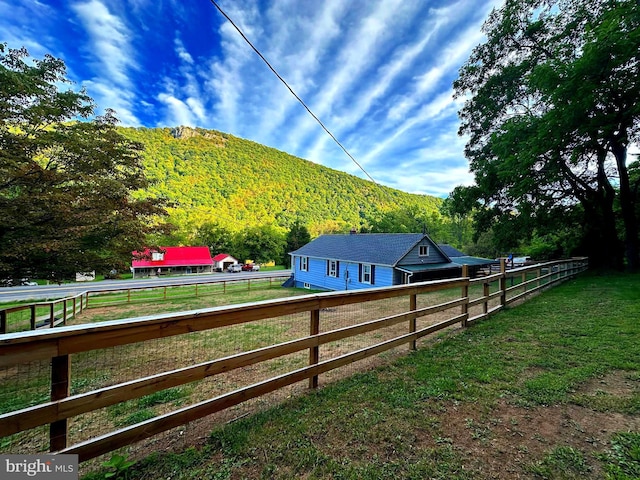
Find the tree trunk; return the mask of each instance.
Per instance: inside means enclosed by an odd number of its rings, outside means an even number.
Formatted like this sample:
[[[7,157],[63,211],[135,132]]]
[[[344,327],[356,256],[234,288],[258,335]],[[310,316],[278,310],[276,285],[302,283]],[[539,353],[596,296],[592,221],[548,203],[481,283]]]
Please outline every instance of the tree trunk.
[[[638,270],[638,226],[634,208],[633,193],[631,190],[628,172],[626,164],[627,149],[626,146],[618,142],[612,142],[611,149],[616,159],[619,177],[620,186],[619,201],[624,225],[625,241],[625,256],[628,270],[634,272]]]

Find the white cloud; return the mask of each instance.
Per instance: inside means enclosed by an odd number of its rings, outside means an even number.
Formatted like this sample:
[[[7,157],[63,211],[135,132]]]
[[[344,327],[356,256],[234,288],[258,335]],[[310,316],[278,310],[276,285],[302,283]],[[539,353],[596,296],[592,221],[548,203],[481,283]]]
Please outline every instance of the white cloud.
[[[110,82],[121,87],[130,87],[132,83],[129,78],[128,71],[136,68],[133,58],[133,51],[130,45],[131,35],[127,27],[120,17],[113,15],[105,5],[97,0],[92,0],[88,2],[75,4],[73,8],[90,37],[91,41],[87,54],[91,54],[92,62],[97,63],[96,67],[100,69],[100,77],[108,78]]]
[[[97,0],[89,1],[72,5],[72,10],[76,13],[81,24],[89,35],[90,41],[89,45],[85,47],[85,54],[95,74],[93,78],[84,82],[90,93],[96,100],[99,107],[104,108],[108,107],[114,109],[122,123],[126,125],[140,125],[139,121],[134,113],[135,94],[136,87],[130,77],[130,72],[138,69],[134,59],[134,53],[131,47],[132,35],[123,19],[111,13],[106,5]]]
[[[180,125],[189,126],[197,126],[197,123],[191,107],[186,103],[173,96],[162,93],[158,95],[158,99],[165,107],[169,113],[164,119],[168,122],[165,124],[172,126]]]
[[[174,42],[174,46],[176,53],[181,60],[185,63],[189,64],[193,64],[194,60],[190,54],[185,48],[183,42],[179,38],[175,38]]]

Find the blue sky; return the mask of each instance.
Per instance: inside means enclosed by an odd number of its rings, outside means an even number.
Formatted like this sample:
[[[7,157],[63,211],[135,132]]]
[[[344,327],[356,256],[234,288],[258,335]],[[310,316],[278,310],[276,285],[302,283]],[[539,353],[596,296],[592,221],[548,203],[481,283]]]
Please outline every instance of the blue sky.
[[[270,0],[219,0],[219,4],[287,82],[376,182],[408,192],[445,196],[456,186],[473,182],[463,152],[465,139],[458,136],[458,111],[463,100],[452,98],[452,83],[473,47],[483,41],[481,26],[491,9],[500,5],[500,0]],[[0,0],[0,40],[15,48],[25,46],[36,59],[47,53],[65,60],[70,78],[85,87],[98,104],[98,114],[106,107],[114,109],[123,126],[157,127],[187,125],[213,129],[251,140],[365,179],[365,175],[320,127],[208,0],[94,0],[60,1]]]

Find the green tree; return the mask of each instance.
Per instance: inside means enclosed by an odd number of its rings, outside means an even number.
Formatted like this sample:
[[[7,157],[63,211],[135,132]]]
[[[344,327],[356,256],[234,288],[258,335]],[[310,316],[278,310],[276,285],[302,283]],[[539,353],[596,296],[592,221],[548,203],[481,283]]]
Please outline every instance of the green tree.
[[[272,261],[276,261],[282,258],[286,242],[284,233],[280,228],[273,225],[261,225],[263,226],[250,227],[242,231],[239,235],[239,242],[240,258],[243,260],[250,259],[257,263],[266,263]]]
[[[286,240],[282,263],[290,268],[291,258],[287,253],[297,250],[311,241],[311,235],[305,226],[300,223],[297,219],[292,225],[286,236]]]
[[[140,250],[145,244],[145,234],[154,229],[165,212],[162,202],[147,197],[142,190],[149,186],[141,165],[141,145],[123,138],[116,130],[117,120],[112,111],[88,121],[93,114],[95,104],[85,91],[60,90],[61,86],[69,83],[64,62],[49,55],[29,62],[27,49],[11,49],[0,43],[0,218],[0,278],[18,278],[32,276],[58,281],[75,277],[75,272],[129,268],[132,250]]]
[[[455,202],[461,199],[451,195],[444,200],[440,206],[440,212],[445,218],[449,219],[448,234],[449,239],[448,242],[459,248],[464,248],[470,243],[472,235],[472,221],[470,212],[472,211],[473,206],[460,205]]]
[[[193,243],[195,244],[208,246],[212,254],[215,255],[222,253],[229,253],[234,249],[232,232],[228,229],[221,226],[215,222],[206,222],[197,229],[195,234]]]
[[[470,95],[460,113],[461,123],[460,133],[470,136],[465,150],[477,182],[475,186],[457,191],[456,195],[470,195],[476,199],[476,228],[483,231],[493,228],[497,238],[507,239],[507,229],[520,240],[547,237],[556,229],[572,221],[572,227],[583,231],[583,243],[594,264],[600,261],[607,266],[620,266],[624,250],[628,267],[635,269],[638,264],[638,231],[634,199],[627,168],[627,152],[629,145],[638,141],[638,122],[640,111],[640,4],[634,0],[567,1],[507,0],[500,9],[494,10],[485,24],[487,41],[475,48],[454,85],[458,96]],[[621,248],[616,226],[618,212],[624,231],[625,249]],[[506,226],[504,234],[499,234],[500,226]]]

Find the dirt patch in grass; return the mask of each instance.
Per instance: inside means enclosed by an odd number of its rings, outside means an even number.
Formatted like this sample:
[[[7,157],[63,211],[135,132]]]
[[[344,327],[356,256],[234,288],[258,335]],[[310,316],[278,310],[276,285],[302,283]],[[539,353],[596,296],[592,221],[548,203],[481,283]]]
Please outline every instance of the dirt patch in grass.
[[[573,405],[527,408],[518,407],[501,400],[495,407],[488,409],[472,404],[457,405],[449,404],[441,417],[441,437],[434,439],[425,439],[426,444],[434,446],[439,442],[449,442],[464,455],[469,468],[481,474],[483,478],[537,478],[528,473],[527,466],[543,459],[546,454],[558,447],[568,446],[584,453],[592,475],[588,478],[601,478],[600,465],[592,454],[605,450],[612,435],[617,432],[640,429],[640,418],[617,413],[599,413],[589,409]]]
[[[616,396],[629,396],[640,391],[640,380],[637,376],[624,371],[614,371],[604,376],[590,380],[583,385],[576,393],[587,395],[597,395],[603,393]]]

